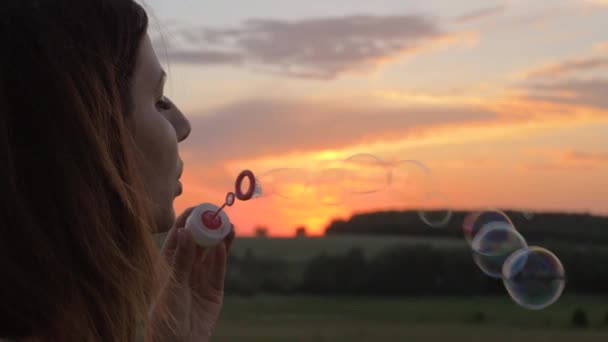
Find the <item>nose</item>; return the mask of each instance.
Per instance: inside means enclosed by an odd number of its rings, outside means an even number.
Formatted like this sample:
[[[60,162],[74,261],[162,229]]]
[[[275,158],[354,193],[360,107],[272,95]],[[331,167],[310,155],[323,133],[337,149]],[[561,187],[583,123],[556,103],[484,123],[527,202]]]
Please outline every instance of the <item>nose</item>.
[[[185,116],[179,109],[180,108],[175,107],[174,113],[171,117],[170,121],[175,129],[178,142],[185,140],[189,135],[191,131],[191,126],[189,120]]]

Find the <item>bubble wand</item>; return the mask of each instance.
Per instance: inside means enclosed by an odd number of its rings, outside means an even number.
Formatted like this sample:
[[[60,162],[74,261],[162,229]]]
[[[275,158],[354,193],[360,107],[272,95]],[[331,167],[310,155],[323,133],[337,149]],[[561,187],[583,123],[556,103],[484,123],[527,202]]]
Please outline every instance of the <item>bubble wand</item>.
[[[206,247],[211,247],[216,245],[220,242],[232,231],[233,227],[227,215],[223,210],[226,206],[231,207],[235,201],[235,197],[242,201],[250,200],[260,189],[258,184],[252,171],[248,170],[244,170],[238,176],[235,183],[235,191],[227,194],[223,205],[220,207],[210,203],[204,203],[197,206],[188,217],[186,221],[185,227],[192,232],[195,241],[199,246]],[[242,191],[242,183],[247,178],[249,185],[246,192]]]

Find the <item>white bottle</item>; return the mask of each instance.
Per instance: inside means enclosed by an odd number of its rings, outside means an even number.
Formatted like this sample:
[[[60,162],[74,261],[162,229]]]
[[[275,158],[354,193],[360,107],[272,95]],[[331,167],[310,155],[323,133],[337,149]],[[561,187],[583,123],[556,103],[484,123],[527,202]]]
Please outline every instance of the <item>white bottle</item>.
[[[232,224],[224,211],[220,211],[215,217],[212,217],[215,212],[220,208],[215,205],[208,203],[204,203],[197,206],[192,212],[186,220],[185,229],[190,230],[195,241],[199,246],[206,247],[212,247],[220,243],[232,230]]]

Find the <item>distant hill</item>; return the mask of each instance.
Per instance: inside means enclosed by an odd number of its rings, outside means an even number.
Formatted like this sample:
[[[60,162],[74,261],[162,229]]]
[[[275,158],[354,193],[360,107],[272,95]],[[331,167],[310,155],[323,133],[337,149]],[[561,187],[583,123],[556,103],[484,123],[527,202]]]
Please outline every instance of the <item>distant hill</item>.
[[[527,219],[521,212],[505,211],[521,234],[525,237],[529,244],[539,244],[550,242],[585,244],[608,244],[608,217],[596,216],[585,214],[547,213],[534,213],[531,219]],[[463,238],[462,225],[465,216],[470,212],[453,212],[451,219],[445,228],[433,228],[424,223],[420,218],[417,211],[387,211],[354,215],[349,221],[335,220],[326,228],[325,235],[391,235],[425,237],[444,237]]]

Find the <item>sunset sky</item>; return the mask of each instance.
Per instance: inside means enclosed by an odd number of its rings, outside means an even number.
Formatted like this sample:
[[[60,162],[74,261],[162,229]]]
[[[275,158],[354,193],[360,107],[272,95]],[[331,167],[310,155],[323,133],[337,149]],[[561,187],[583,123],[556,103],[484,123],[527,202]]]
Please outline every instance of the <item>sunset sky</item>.
[[[333,218],[347,219],[352,213],[386,209],[446,205],[456,209],[495,207],[529,210],[608,212],[608,0],[572,0],[510,1],[474,0],[444,1],[365,0],[301,1],[285,0],[145,0],[154,19],[150,31],[156,51],[169,74],[166,92],[188,117],[194,130],[179,148],[185,163],[184,194],[175,201],[176,212],[201,202],[221,204],[239,172],[247,168],[259,174],[263,189],[275,180],[260,177],[268,170],[279,168],[302,168],[293,176],[309,176],[309,186],[292,200],[266,195],[248,202],[239,202],[227,210],[240,235],[252,234],[255,225],[267,225],[273,235],[292,235],[295,227],[303,224],[312,233],[320,233]],[[441,194],[441,201],[412,200],[405,194],[413,189],[396,183],[373,194],[350,194],[345,189],[336,204],[320,200],[345,180],[319,171],[360,152],[375,155],[390,166],[401,160],[419,160],[432,171],[432,191]]]

